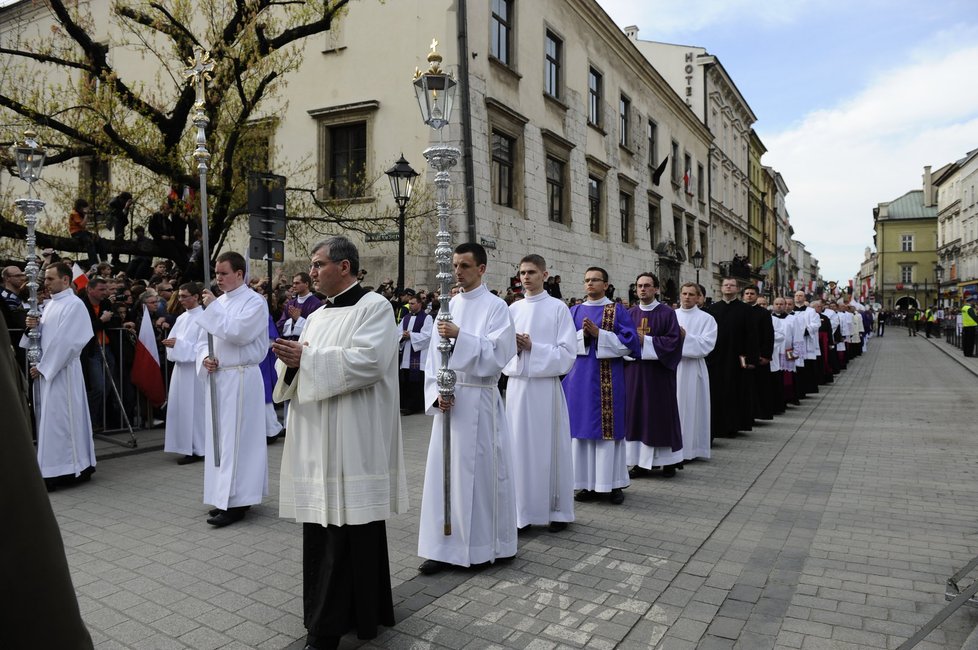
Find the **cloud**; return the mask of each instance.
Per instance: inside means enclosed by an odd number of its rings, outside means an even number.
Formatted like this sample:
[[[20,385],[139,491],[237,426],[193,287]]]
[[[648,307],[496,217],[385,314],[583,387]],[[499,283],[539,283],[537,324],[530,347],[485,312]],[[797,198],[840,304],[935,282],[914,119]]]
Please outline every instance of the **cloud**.
[[[832,108],[814,111],[784,131],[767,135],[757,128],[769,151],[763,162],[781,172],[790,190],[786,203],[796,235],[820,262],[824,278],[841,279],[853,276],[863,258],[863,248],[872,245],[873,226],[872,209],[880,202],[892,200],[911,190],[922,188],[923,165],[931,165],[936,169],[978,146],[978,86],[970,82],[978,59],[978,45],[967,45],[951,50],[945,46],[938,55],[925,58],[918,49],[907,63],[884,71],[855,96],[840,101]]]
[[[672,35],[679,33],[690,34],[717,25],[746,22],[756,25],[771,26],[790,24],[796,20],[811,7],[821,6],[813,0],[785,0],[774,7],[769,0],[701,0],[692,5],[668,0],[597,0],[607,13],[621,26],[632,25],[646,26],[655,33],[642,36],[655,40],[667,39]]]

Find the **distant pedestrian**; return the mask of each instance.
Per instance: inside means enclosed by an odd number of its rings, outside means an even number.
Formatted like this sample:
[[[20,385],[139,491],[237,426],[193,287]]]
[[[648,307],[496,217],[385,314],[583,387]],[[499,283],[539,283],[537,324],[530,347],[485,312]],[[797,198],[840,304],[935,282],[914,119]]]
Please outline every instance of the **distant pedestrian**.
[[[961,315],[961,323],[962,327],[961,331],[962,349],[965,357],[971,357],[975,356],[975,347],[976,333],[978,326],[978,313],[974,304],[978,301],[978,297],[972,294],[967,299],[966,305],[962,308]]]

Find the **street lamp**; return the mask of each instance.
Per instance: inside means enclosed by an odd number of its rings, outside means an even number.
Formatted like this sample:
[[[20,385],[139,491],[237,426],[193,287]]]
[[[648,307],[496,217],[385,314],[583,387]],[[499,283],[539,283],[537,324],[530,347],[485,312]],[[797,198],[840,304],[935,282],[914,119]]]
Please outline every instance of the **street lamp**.
[[[700,250],[697,250],[692,256],[692,262],[696,271],[696,281],[698,286],[700,282],[699,274],[701,269],[703,265],[703,260],[704,256]]]
[[[398,292],[404,289],[405,265],[405,214],[406,206],[411,197],[414,181],[418,174],[410,165],[402,153],[400,158],[386,173],[389,179],[393,196],[399,210],[398,233],[398,263],[397,288]]]
[[[920,307],[918,299],[918,283],[914,282],[913,284],[912,282],[912,288],[914,292],[914,294],[915,308],[919,310]]]
[[[428,57],[429,69],[425,72],[415,69],[414,85],[423,121],[439,133],[439,143],[428,147],[423,154],[435,171],[436,205],[439,222],[439,230],[436,236],[435,256],[438,266],[437,278],[440,284],[440,304],[437,319],[449,323],[453,320],[449,308],[453,275],[451,236],[449,230],[449,188],[451,180],[449,171],[459,160],[462,152],[456,147],[444,144],[442,128],[449,123],[457,87],[457,82],[440,68],[442,57],[436,50],[438,42],[433,39]],[[442,414],[443,494],[443,535],[452,535],[451,515],[451,410]],[[453,399],[456,380],[455,372],[449,368],[452,344],[448,338],[441,337],[438,346],[441,362],[437,375],[438,393],[447,400]]]
[[[16,200],[15,205],[22,212],[27,229],[26,241],[27,247],[27,257],[25,272],[28,278],[29,298],[29,310],[27,316],[35,318],[40,318],[37,299],[38,282],[37,278],[39,269],[36,256],[36,226],[38,214],[44,207],[44,202],[30,196],[34,191],[33,184],[40,179],[47,151],[37,142],[37,134],[29,127],[24,134],[24,139],[13,146],[13,154],[17,165],[20,178],[28,183],[28,197]],[[36,366],[41,358],[40,332],[38,327],[33,327],[27,331],[28,343],[27,358],[30,367]]]

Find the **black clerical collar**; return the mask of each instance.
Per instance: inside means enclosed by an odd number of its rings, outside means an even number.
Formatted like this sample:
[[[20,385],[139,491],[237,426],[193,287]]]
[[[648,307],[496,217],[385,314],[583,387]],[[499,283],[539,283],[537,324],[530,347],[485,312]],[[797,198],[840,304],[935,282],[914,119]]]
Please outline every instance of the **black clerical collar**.
[[[359,283],[355,283],[332,298],[327,297],[327,307],[347,307],[355,305],[367,292]]]

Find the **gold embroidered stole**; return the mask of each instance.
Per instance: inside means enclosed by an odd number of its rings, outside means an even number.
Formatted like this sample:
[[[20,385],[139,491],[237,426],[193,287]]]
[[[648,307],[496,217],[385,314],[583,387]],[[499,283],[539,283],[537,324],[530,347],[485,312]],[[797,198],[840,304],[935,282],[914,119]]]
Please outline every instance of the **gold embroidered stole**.
[[[614,408],[612,378],[611,359],[598,359],[599,371],[600,398],[602,439],[609,440],[614,440]],[[604,306],[600,329],[613,332],[616,314],[615,303],[611,303]],[[597,338],[594,345],[597,346]]]

